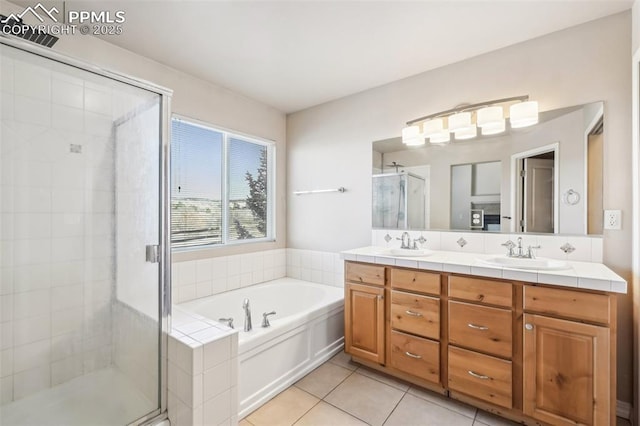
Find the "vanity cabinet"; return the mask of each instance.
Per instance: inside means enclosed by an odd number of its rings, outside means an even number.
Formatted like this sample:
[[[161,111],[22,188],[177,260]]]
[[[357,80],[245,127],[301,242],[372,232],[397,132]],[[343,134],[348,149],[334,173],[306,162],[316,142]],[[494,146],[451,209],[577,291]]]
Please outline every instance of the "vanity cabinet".
[[[380,364],[385,362],[385,335],[384,328],[385,322],[384,285],[385,268],[371,265],[348,263],[345,269],[346,280],[345,285],[345,351],[359,358]]]
[[[549,424],[568,425],[580,424],[593,425],[608,425],[615,412],[615,351],[614,330],[610,329],[616,301],[607,295],[534,287],[526,287],[524,301],[524,378],[524,414]]]
[[[573,425],[578,424],[601,426],[615,424],[616,299],[613,294],[548,286],[523,282],[347,261],[345,267],[345,351],[360,363],[499,415],[527,424]]]

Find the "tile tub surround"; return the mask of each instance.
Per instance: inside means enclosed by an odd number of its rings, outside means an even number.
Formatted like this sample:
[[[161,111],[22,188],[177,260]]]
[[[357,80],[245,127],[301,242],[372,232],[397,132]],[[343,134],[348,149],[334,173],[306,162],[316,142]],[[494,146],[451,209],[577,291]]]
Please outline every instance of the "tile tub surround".
[[[238,358],[237,354],[238,342],[238,332],[215,321],[208,320],[201,316],[189,313],[173,305],[172,330],[169,336],[168,361],[168,413],[171,424],[175,426],[216,425],[236,425],[238,421]]]
[[[468,252],[483,254],[506,254],[507,249],[500,245],[509,240],[515,243],[520,236],[523,240],[522,247],[541,245],[540,249],[535,250],[536,256],[561,260],[592,262],[603,262],[603,240],[601,236],[571,236],[547,234],[506,234],[479,232],[440,231],[408,231],[412,240],[423,236],[428,241],[420,246],[432,250],[443,250],[467,253]],[[404,231],[400,230],[391,230],[377,229],[372,231],[371,245],[388,248],[399,248],[401,243],[398,239]],[[560,247],[567,243],[576,249],[570,253],[565,253]],[[462,248],[457,242],[462,237],[467,243]],[[392,238],[388,243],[384,238],[387,234]]]
[[[345,251],[341,253],[343,259],[347,260],[429,270],[508,279],[535,283],[618,293],[627,293],[627,282],[604,265],[600,263],[590,262],[567,261],[571,268],[566,270],[526,270],[498,267],[483,263],[481,259],[492,257],[492,255],[454,251],[434,250],[431,255],[419,257],[402,257],[383,255],[380,247],[371,246]]]
[[[179,303],[277,279],[285,276],[321,284],[343,287],[343,279],[344,267],[339,253],[292,249],[278,249],[238,255],[225,256],[192,261],[176,262],[172,263],[172,277],[173,303]]]

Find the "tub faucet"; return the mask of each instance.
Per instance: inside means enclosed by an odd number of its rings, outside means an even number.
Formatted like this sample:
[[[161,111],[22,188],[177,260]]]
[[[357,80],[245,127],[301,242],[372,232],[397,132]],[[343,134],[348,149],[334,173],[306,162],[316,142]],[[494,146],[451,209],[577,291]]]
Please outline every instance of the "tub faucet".
[[[234,321],[232,317],[228,318],[219,318],[219,321],[222,322],[226,323],[229,328],[234,329],[234,326],[233,321]]]
[[[270,323],[268,319],[268,316],[277,314],[276,313],[276,311],[270,311],[272,312],[264,313],[263,314],[263,318],[262,325],[261,325],[263,328],[270,327]]]
[[[242,306],[245,312],[244,331],[247,332],[252,330],[251,312],[250,310],[249,299],[245,298]]]

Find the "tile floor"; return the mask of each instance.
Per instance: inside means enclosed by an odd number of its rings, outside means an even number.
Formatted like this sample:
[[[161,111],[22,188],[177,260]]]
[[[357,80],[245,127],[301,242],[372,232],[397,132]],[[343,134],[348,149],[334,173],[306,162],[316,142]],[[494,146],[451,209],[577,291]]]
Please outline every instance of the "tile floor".
[[[433,425],[462,426],[499,426],[516,424],[465,404],[452,400],[377,372],[350,361],[350,356],[344,353],[340,353],[310,373],[295,384],[246,417],[240,422],[240,426],[312,426],[386,425],[393,426]],[[618,426],[630,425],[626,420],[618,419]]]

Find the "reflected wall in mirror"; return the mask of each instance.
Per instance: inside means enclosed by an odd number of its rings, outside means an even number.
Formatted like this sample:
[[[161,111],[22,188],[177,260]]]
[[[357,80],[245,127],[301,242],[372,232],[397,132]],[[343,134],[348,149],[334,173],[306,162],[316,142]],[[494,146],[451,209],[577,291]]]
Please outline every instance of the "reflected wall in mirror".
[[[414,147],[404,145],[400,137],[373,142],[372,212],[374,228],[403,229],[461,230],[578,234],[601,234],[603,222],[602,191],[602,171],[604,111],[603,101],[584,105],[543,112],[537,125],[521,129],[510,129],[496,136],[482,136],[468,141],[453,141],[445,145],[429,144]]]

